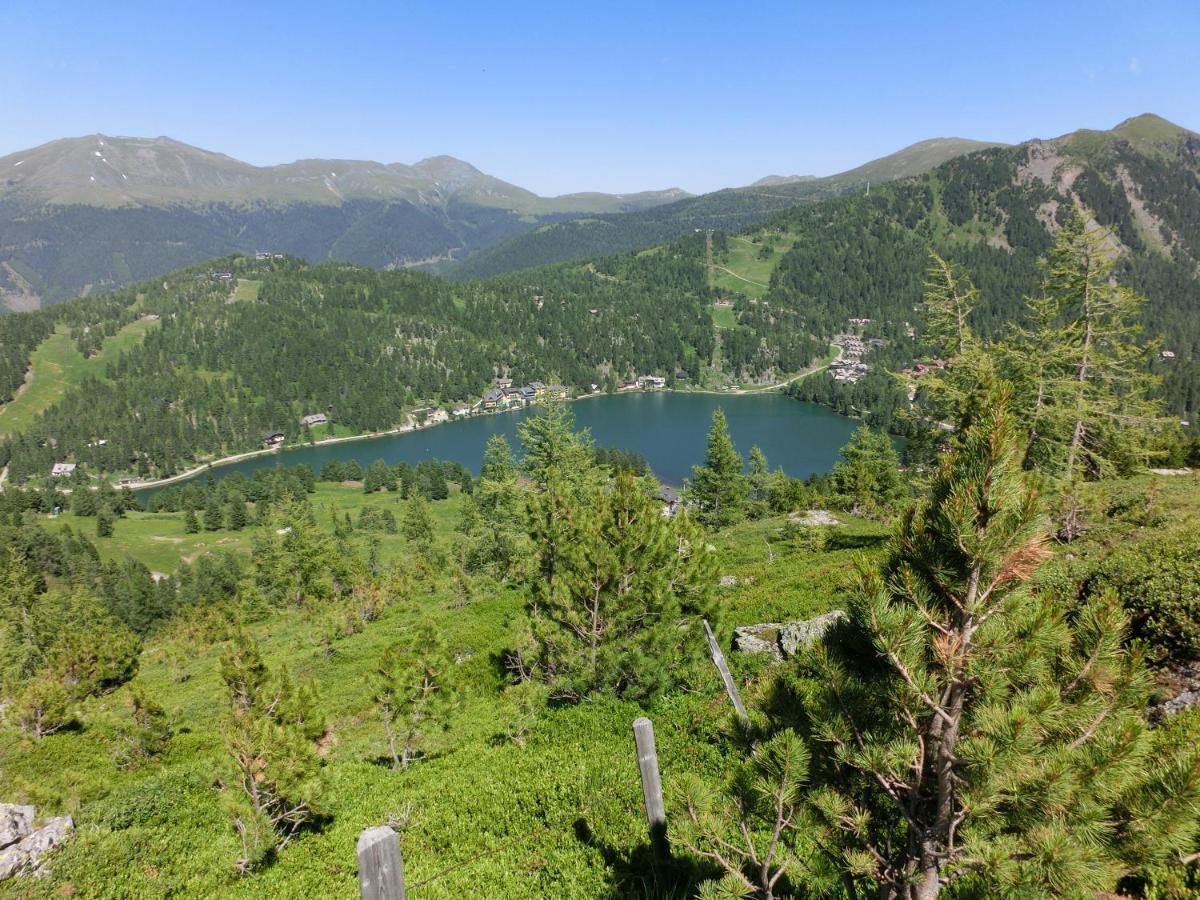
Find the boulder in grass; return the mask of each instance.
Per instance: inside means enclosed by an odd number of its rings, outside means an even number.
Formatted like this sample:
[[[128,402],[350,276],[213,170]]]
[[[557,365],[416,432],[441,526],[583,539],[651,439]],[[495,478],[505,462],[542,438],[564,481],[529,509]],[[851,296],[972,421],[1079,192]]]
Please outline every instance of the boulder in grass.
[[[784,623],[763,623],[735,628],[734,649],[746,653],[769,653],[780,661],[794,656],[801,650],[822,637],[831,626],[845,618],[843,610],[835,610],[809,620],[800,620]]]
[[[27,805],[5,804],[0,804],[0,850],[18,842],[31,833],[35,814],[35,807]]]
[[[68,816],[57,817],[46,820],[39,826],[34,827],[35,807],[0,804],[0,828],[6,829],[2,832],[6,840],[13,834],[23,831],[22,836],[0,849],[0,882],[26,871],[38,872],[44,865],[47,854],[60,845],[73,833],[74,825],[72,818]]]

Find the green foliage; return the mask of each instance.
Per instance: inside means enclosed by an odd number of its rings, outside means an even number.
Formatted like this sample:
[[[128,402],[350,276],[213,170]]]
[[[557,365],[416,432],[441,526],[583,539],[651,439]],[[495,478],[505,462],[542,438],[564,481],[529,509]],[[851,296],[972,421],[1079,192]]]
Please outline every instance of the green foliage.
[[[836,491],[846,508],[857,514],[886,515],[894,510],[907,491],[899,472],[899,459],[893,443],[887,435],[872,430],[864,425],[855,431],[847,445],[842,450],[842,459],[834,466],[833,479]]]
[[[530,501],[530,534],[539,557],[541,576],[534,584],[530,605],[531,630],[518,658],[523,676],[548,683],[553,698],[577,701],[602,692],[646,698],[679,681],[683,665],[704,655],[704,647],[699,635],[699,617],[712,614],[709,606],[715,571],[701,530],[683,516],[667,519],[644,487],[630,475],[618,475],[609,490],[598,490],[579,498],[552,472],[544,491]]]
[[[313,715],[311,689],[295,693],[285,670],[277,678],[270,674],[254,644],[239,631],[221,658],[221,678],[227,690],[230,705],[224,731],[224,740],[238,794],[229,800],[234,826],[241,840],[242,852],[236,866],[244,874],[262,866],[272,854],[283,850],[301,829],[311,825],[323,814],[320,805],[321,782],[319,762],[313,746],[313,733],[322,733],[325,725]]]
[[[374,698],[387,738],[388,749],[393,769],[407,769],[411,762],[424,756],[423,750],[430,730],[443,728],[450,707],[453,702],[450,654],[432,622],[425,621],[408,631],[401,641],[389,648],[380,656],[374,679]]]
[[[168,716],[161,706],[152,700],[142,691],[136,688],[130,691],[125,705],[129,716],[122,720],[116,731],[113,753],[115,763],[119,769],[136,769],[161,756],[165,750],[172,735],[172,728]]]
[[[1119,548],[1102,563],[1087,585],[1087,594],[1100,594],[1107,590],[1115,591],[1128,613],[1134,633],[1147,641],[1159,657],[1167,656],[1179,660],[1191,660],[1200,655],[1200,539],[1192,527],[1175,531],[1153,540]]]
[[[1159,758],[1162,748],[1144,719],[1149,682],[1138,647],[1126,646],[1124,616],[1109,595],[1096,596],[1070,617],[1057,596],[1021,587],[1047,556],[1037,496],[1022,473],[1023,441],[1003,390],[992,389],[974,399],[926,501],[904,518],[884,566],[865,569],[850,598],[848,622],[811,649],[788,689],[796,699],[778,708],[774,729],[798,725],[819,765],[804,796],[819,851],[810,862],[881,896],[934,896],[950,884],[970,895],[1045,894],[1108,889],[1121,877],[1184,851],[1194,842],[1200,786],[1200,758],[1191,746]]]
[[[743,472],[743,460],[732,443],[723,409],[718,408],[713,415],[713,422],[708,436],[704,466],[695,466],[687,490],[687,497],[697,506],[697,520],[711,528],[719,528],[734,524],[744,517],[748,485]]]

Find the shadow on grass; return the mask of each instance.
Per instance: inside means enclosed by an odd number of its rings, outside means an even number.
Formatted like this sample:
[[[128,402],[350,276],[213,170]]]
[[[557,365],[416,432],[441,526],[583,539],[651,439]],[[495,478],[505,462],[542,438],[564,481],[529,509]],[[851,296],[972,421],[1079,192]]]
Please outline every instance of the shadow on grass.
[[[598,840],[584,816],[574,821],[575,836],[580,843],[599,852],[612,876],[619,897],[643,900],[678,900],[693,897],[699,884],[704,881],[719,877],[721,873],[714,867],[684,856],[670,855],[660,861],[648,840],[630,851],[616,849]]]

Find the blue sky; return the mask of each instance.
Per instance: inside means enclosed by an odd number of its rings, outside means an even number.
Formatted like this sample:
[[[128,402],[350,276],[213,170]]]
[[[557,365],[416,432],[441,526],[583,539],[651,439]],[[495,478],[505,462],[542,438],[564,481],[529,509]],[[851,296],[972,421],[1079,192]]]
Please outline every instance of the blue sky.
[[[535,2],[512,3],[317,2],[19,2],[7,0],[0,5],[0,155],[66,136],[92,133],[166,135],[262,165],[314,156],[408,162],[444,152],[465,159],[492,174],[546,194],[583,190],[628,191],[675,186],[698,192],[748,182],[767,174],[831,174],[934,135],[1013,141],[1086,127],[1108,128],[1131,115],[1151,110],[1200,131],[1200,3],[1153,0],[1138,2],[871,3]]]

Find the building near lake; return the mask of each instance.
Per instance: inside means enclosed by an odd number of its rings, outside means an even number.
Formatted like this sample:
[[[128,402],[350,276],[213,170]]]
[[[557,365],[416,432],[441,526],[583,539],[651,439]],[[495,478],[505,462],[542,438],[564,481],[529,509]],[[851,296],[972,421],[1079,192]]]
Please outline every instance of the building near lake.
[[[315,425],[326,424],[328,420],[326,413],[315,413],[304,416],[300,421],[302,426],[310,427]]]

